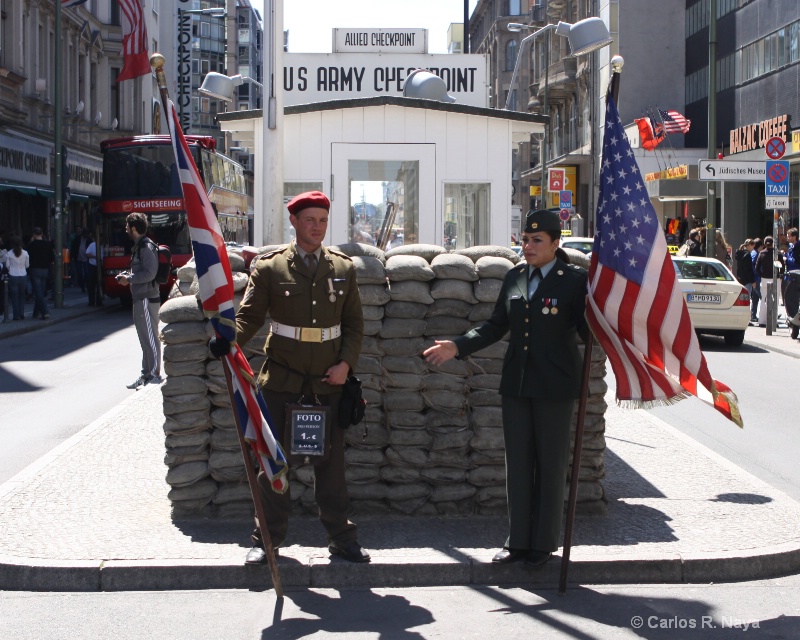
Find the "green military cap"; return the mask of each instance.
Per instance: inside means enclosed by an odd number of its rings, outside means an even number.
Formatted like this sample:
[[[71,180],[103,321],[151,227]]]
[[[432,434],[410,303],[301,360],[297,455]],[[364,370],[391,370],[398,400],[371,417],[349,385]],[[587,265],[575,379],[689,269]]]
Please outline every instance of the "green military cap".
[[[561,222],[558,214],[552,211],[544,210],[538,210],[527,213],[524,232],[531,233],[541,231],[561,231]]]

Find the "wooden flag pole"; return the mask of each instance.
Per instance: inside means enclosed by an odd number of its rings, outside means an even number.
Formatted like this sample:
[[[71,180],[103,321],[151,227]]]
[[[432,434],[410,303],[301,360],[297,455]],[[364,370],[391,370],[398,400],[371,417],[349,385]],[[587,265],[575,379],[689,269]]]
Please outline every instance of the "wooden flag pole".
[[[268,528],[263,503],[260,498],[257,477],[252,464],[249,453],[249,447],[244,438],[238,412],[231,407],[236,421],[238,437],[249,486],[256,513],[263,546],[266,554],[275,592],[278,598],[283,598],[284,595],[274,550]],[[225,362],[222,363],[231,402],[234,402],[234,393],[231,374]]]
[[[588,400],[588,392],[594,337],[590,330],[584,348],[584,357],[580,395],[576,426],[576,430],[572,464],[570,476],[570,484],[560,577],[558,594],[564,595],[566,591],[572,536],[576,506],[585,417]],[[612,76],[609,88],[609,93],[616,103],[618,97],[620,73],[623,65],[622,56],[613,56],[612,61]]]
[[[588,401],[588,391],[594,338],[590,330],[584,345],[584,356],[579,404],[577,416],[574,449],[570,477],[570,484],[564,538],[558,594],[563,595],[566,591],[567,578],[576,505],[582,447],[586,409]]]
[[[259,524],[263,545],[272,577],[273,587],[278,598],[283,598],[284,594],[273,547],[266,524],[267,522],[262,502],[259,495],[259,490],[256,476],[249,453],[249,447],[244,439],[243,432],[238,413],[233,407],[235,396],[230,372],[225,362],[221,362],[224,371],[233,414],[236,422],[239,442],[251,494]],[[169,130],[168,105],[169,95],[164,70],[165,59],[160,53],[154,53],[150,58],[150,64],[154,71],[159,89],[162,105],[164,123]]]

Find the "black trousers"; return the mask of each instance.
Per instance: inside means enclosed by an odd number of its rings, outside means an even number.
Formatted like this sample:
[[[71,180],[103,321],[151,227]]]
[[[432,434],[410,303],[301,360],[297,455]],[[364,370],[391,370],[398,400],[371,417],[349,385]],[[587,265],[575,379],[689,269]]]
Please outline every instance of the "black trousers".
[[[567,467],[569,459],[570,429],[575,402],[542,400],[511,396],[502,396],[502,410],[506,457],[506,478],[509,518],[509,535],[504,546],[510,549],[553,551],[558,550],[563,510]]]
[[[314,492],[320,519],[327,532],[330,541],[343,545],[357,539],[357,527],[348,518],[350,504],[345,476],[344,447],[344,431],[335,424],[341,394],[319,396],[320,401],[331,406],[333,419],[329,429],[330,452],[322,461],[314,464],[315,481]],[[290,490],[283,494],[273,491],[265,474],[261,471],[258,475],[259,492],[267,520],[267,526],[273,546],[279,546],[286,538],[291,507]],[[282,393],[261,389],[274,424],[280,425],[281,442],[287,455],[290,449],[290,428],[286,426],[286,404],[298,402],[298,393]],[[257,530],[253,535],[254,544],[261,545],[260,534]]]

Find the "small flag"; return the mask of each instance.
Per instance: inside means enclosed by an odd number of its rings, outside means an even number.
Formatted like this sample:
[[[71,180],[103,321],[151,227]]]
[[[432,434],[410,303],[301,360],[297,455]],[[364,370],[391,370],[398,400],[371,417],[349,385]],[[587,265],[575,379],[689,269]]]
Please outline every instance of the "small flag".
[[[645,149],[651,151],[655,149],[665,138],[663,126],[659,123],[654,124],[652,118],[647,117],[633,120],[638,126],[640,137],[640,146]]]
[[[678,133],[687,133],[690,129],[691,122],[678,112],[673,110],[666,110],[658,109],[659,114],[663,122],[665,134]]]
[[[223,364],[229,371],[233,389],[232,405],[245,438],[257,455],[274,491],[284,493],[288,487],[288,467],[284,453],[273,431],[269,412],[246,357],[235,342],[236,336],[232,275],[225,245],[215,214],[179,123],[173,102],[168,100],[166,108],[172,142],[181,181],[191,237],[202,307],[216,334],[231,343],[231,351],[223,359]]]
[[[608,355],[617,383],[617,401],[637,407],[673,403],[691,394],[709,404],[738,425],[743,426],[735,394],[727,386],[712,378],[690,319],[663,233],[641,177],[633,152],[626,138],[613,97],[608,95],[597,216],[597,228],[589,273],[589,289],[587,318],[595,336]]]
[[[148,38],[143,11],[142,0],[118,0],[122,14],[123,58],[123,67],[117,79],[117,83],[151,73],[147,45]]]

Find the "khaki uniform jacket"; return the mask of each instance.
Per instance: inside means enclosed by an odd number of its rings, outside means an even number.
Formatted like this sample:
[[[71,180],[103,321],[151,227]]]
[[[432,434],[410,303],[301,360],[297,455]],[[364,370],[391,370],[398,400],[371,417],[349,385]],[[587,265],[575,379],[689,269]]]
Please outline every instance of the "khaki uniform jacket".
[[[507,273],[491,317],[488,321],[454,340],[461,358],[500,340],[510,330],[510,338],[504,361],[499,394],[504,395],[559,401],[573,400],[579,397],[582,364],[577,345],[577,331],[586,336],[585,303],[587,277],[585,269],[558,260],[537,287],[532,300],[528,301],[528,264],[517,265]],[[545,314],[541,311],[546,307],[550,310]]]
[[[341,337],[320,343],[301,342],[292,338],[270,333],[266,343],[267,360],[259,374],[258,383],[264,388],[279,392],[301,393],[308,390],[307,380],[314,394],[329,394],[341,391],[341,386],[328,385],[320,380],[330,366],[344,360],[354,370],[360,353],[363,333],[363,314],[354,265],[348,255],[322,247],[318,268],[312,278],[293,241],[289,246],[260,256],[252,270],[242,303],[236,315],[237,344],[245,345],[269,316],[273,322],[296,327],[329,328],[341,323]]]

